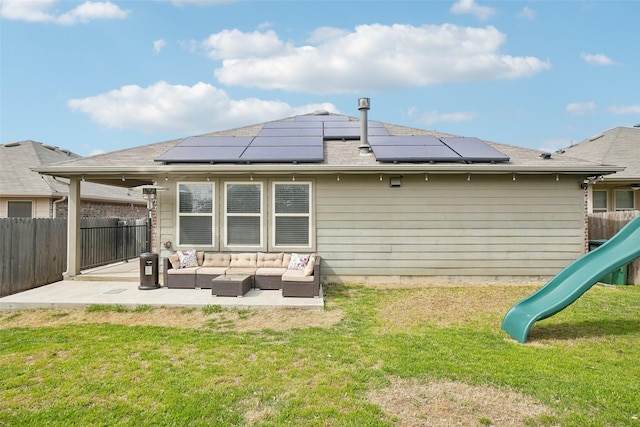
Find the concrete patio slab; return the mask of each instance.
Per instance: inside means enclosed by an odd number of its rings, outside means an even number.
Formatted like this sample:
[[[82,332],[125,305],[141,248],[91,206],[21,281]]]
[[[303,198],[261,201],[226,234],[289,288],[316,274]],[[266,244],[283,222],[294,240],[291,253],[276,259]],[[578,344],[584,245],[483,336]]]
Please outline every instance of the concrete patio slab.
[[[324,298],[304,298],[282,297],[282,290],[266,290],[252,289],[242,297],[221,297],[213,296],[210,289],[169,289],[164,287],[150,290],[139,290],[138,259],[125,263],[120,263],[84,272],[74,280],[65,280],[0,298],[0,311],[42,308],[81,308],[96,304],[116,304],[132,307],[147,305],[157,307],[201,307],[213,305],[229,308],[271,308],[276,307],[320,309],[324,307]]]

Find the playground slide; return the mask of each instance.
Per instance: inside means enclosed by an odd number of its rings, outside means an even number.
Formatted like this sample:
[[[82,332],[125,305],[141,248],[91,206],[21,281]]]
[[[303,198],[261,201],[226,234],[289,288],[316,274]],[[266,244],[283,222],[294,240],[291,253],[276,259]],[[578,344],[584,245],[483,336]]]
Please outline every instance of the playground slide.
[[[529,331],[534,322],[550,317],[567,307],[581,296],[604,276],[634,260],[640,256],[640,217],[637,217],[626,225],[615,235],[598,248],[589,252],[569,265],[537,291],[514,305],[506,314],[502,323],[502,329],[520,343],[526,342]]]

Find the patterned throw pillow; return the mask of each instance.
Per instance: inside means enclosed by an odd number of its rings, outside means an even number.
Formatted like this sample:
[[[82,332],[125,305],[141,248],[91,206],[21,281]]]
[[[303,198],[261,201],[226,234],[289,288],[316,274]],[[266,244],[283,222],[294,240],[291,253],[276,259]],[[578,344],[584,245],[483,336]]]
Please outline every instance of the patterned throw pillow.
[[[180,262],[180,268],[197,267],[198,265],[196,251],[194,250],[190,250],[186,251],[178,251]]]
[[[295,270],[304,270],[309,260],[310,255],[308,254],[302,254],[292,253],[291,258],[291,260],[288,266],[288,269]]]

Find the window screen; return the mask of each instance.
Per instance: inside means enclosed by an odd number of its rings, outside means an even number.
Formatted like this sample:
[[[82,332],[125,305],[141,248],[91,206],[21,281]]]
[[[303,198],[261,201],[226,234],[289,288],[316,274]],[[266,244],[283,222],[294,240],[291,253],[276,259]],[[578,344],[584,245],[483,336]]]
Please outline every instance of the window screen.
[[[310,184],[306,183],[298,183],[294,184],[290,183],[276,183],[274,186],[274,195],[275,237],[275,246],[310,246]]]
[[[226,242],[227,246],[239,245],[246,246],[261,246],[262,242],[261,238],[262,234],[262,184],[227,183],[225,200]]]
[[[184,183],[178,185],[178,208],[179,244],[184,245],[213,245],[214,215],[214,189],[212,184],[208,183]]]
[[[8,201],[8,217],[12,217],[31,218],[32,216],[32,201]]]

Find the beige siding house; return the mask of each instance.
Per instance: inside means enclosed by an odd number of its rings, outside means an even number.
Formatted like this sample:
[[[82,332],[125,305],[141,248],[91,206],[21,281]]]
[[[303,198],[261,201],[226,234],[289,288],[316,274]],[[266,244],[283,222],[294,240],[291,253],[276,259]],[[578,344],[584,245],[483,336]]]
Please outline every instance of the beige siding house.
[[[87,181],[133,187],[145,184],[158,186],[156,203],[155,249],[164,258],[178,249],[196,249],[214,252],[316,252],[322,256],[322,282],[345,282],[377,284],[530,280],[552,276],[585,252],[585,190],[580,186],[586,176],[605,175],[622,170],[605,164],[485,141],[455,138],[447,134],[321,112],[241,128],[143,146],[38,169],[44,174],[71,179],[71,199]],[[465,151],[466,144],[491,153],[487,159],[411,156],[412,143],[429,140],[418,148],[431,152],[437,142],[442,149],[459,142],[458,151]],[[324,133],[310,161],[291,160],[291,151],[307,156],[306,138],[296,136],[294,121],[324,121]],[[247,153],[260,135],[270,135],[273,146],[265,152],[266,158],[246,161],[228,161],[241,141]],[[344,121],[350,130],[341,134],[330,129],[328,121]],[[69,271],[79,273],[74,263],[76,254],[71,253]],[[352,125],[360,126],[359,136],[354,134]]]
[[[640,199],[637,192],[640,188],[640,126],[634,127],[617,127],[606,131],[565,149],[563,154],[600,163],[622,166],[625,169],[614,174],[605,176],[601,179],[594,181],[590,187],[591,192],[589,207],[590,212],[606,212],[632,210],[640,210]]]
[[[38,142],[27,140],[0,145],[0,218],[15,217],[42,218],[67,217],[68,191],[69,183],[67,179],[41,175],[31,169],[38,167],[66,161],[80,159],[81,157],[67,150]],[[147,216],[146,203],[139,193],[125,188],[86,183],[82,192],[82,217],[143,217]]]

